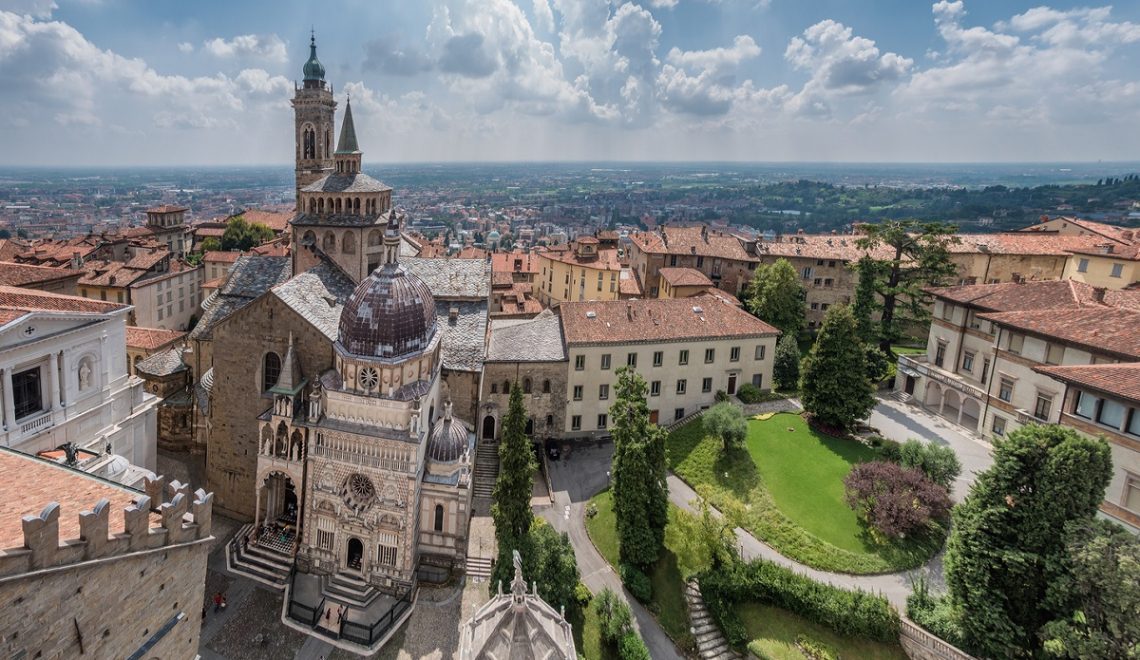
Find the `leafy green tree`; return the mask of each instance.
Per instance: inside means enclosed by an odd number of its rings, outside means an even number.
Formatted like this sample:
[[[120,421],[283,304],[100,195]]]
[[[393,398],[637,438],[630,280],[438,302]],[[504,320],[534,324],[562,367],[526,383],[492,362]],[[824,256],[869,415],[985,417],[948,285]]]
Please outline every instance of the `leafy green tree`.
[[[1028,649],[1039,648],[1039,633],[1044,625],[1059,616],[1046,598],[1057,567],[1066,553],[1064,530],[1067,524],[1093,520],[1111,476],[1112,466],[1108,444],[1102,439],[1088,439],[1065,427],[1029,425],[1015,430],[994,445],[994,464],[978,477],[967,498],[952,511],[953,524],[944,562],[946,579],[952,604],[959,610],[966,649],[987,657],[1013,657],[1026,654]],[[1071,610],[1059,613],[1065,618],[1072,614]]]
[[[526,552],[529,557],[530,571],[525,573],[528,557],[524,557],[524,575],[528,580],[536,583],[541,597],[556,609],[564,607],[568,614],[579,606],[575,594],[580,577],[573,548],[566,533],[559,533],[545,521],[536,518],[531,527]]]
[[[593,601],[593,606],[598,615],[601,639],[606,642],[613,645],[632,628],[632,615],[628,604],[611,589],[607,586]]]
[[[852,313],[856,321],[858,334],[863,342],[867,344],[878,345],[877,331],[872,316],[879,306],[876,300],[876,281],[878,277],[879,264],[868,255],[864,255],[853,267],[857,280],[854,298],[852,305]]]
[[[777,344],[773,359],[773,376],[776,390],[789,391],[798,389],[799,385],[801,356],[797,340],[793,335],[783,335]]]
[[[907,220],[865,225],[866,235],[857,241],[857,245],[864,250],[886,249],[891,255],[888,259],[874,259],[874,283],[874,289],[881,301],[876,305],[881,311],[878,335],[880,349],[886,354],[891,355],[891,345],[904,337],[907,326],[929,320],[930,295],[924,291],[924,287],[942,285],[956,272],[956,267],[950,259],[949,246],[958,242],[956,226],[939,223],[929,223]]]
[[[865,418],[874,406],[873,388],[866,374],[865,350],[857,335],[855,321],[847,305],[836,305],[829,309],[810,352],[804,360],[801,384],[801,400],[806,411],[812,415],[814,421],[844,431],[852,429],[857,422]]]
[[[1046,655],[1065,658],[1100,658],[1108,660],[1122,660],[1140,657],[1140,539],[1116,524],[1101,519],[1070,526],[1067,536],[1067,554],[1061,574],[1049,584],[1049,599],[1064,616],[1047,624],[1041,631]]]
[[[707,411],[701,418],[705,431],[721,439],[723,450],[728,451],[743,447],[748,429],[747,422],[742,410],[730,403],[724,402],[716,405]]]
[[[612,478],[616,524],[621,561],[639,567],[647,567],[656,561],[662,548],[667,517],[668,494],[665,475],[664,431],[651,421],[646,400],[647,388],[645,380],[633,370],[623,367],[617,371],[616,398],[610,409],[614,447]]]
[[[492,583],[508,584],[513,575],[512,551],[518,549],[525,559],[528,554],[522,546],[534,520],[530,502],[533,489],[533,475],[536,463],[530,443],[525,433],[526,415],[521,387],[516,381],[511,388],[508,409],[502,423],[502,437],[498,448],[500,468],[493,492],[492,514],[499,552]]]
[[[238,215],[229,221],[222,237],[221,244],[221,250],[238,250],[245,251],[273,239],[274,234],[271,228],[259,223],[251,223],[245,220],[243,216]]]
[[[218,251],[222,249],[221,241],[215,237],[206,237],[201,243],[199,248],[201,252]]]
[[[915,439],[909,439],[899,447],[899,464],[906,468],[911,468],[920,470],[935,483],[949,490],[961,471],[961,464],[955,452],[951,447],[925,442]]]
[[[757,267],[748,291],[747,307],[752,314],[777,328],[785,335],[798,336],[804,325],[804,289],[795,268],[785,259],[781,258],[769,265],[762,264]]]
[[[667,531],[668,540],[666,545],[675,551],[678,567],[685,578],[727,565],[739,557],[737,550],[737,540],[731,523],[726,519],[715,516],[707,503],[704,499],[699,501],[701,513],[697,514],[677,509]]]

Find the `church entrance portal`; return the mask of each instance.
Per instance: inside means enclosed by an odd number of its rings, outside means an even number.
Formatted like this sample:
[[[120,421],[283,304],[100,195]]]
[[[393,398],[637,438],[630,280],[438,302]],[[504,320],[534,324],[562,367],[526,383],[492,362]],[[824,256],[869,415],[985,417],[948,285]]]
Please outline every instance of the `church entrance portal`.
[[[495,433],[495,420],[493,416],[487,414],[483,421],[483,427],[482,438],[486,440],[493,440]]]
[[[349,540],[347,550],[346,565],[351,569],[358,571],[362,570],[363,544],[361,540],[354,537]]]
[[[282,472],[273,472],[265,477],[258,488],[256,518],[258,543],[263,547],[288,555],[292,555],[297,534],[297,525],[299,517],[298,500],[295,484],[291,478]]]

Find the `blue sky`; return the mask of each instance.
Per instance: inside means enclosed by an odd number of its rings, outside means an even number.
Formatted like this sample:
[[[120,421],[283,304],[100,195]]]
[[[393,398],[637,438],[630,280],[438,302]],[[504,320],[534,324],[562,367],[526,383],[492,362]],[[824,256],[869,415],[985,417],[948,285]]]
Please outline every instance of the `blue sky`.
[[[0,0],[0,165],[81,165],[286,164],[292,160],[292,116],[288,101],[307,54],[308,30],[315,27],[320,55],[340,101],[350,94],[365,162],[532,160],[966,161],[1138,160],[1140,148],[1140,2],[1120,6],[971,0],[639,0],[322,0],[301,3],[290,0]]]

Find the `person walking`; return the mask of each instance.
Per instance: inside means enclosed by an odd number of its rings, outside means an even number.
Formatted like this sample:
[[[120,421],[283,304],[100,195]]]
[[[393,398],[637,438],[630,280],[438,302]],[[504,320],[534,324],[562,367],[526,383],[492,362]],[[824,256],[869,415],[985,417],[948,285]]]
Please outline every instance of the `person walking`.
[[[221,592],[216,592],[213,597],[214,609],[214,613],[218,613],[222,606],[223,598]]]

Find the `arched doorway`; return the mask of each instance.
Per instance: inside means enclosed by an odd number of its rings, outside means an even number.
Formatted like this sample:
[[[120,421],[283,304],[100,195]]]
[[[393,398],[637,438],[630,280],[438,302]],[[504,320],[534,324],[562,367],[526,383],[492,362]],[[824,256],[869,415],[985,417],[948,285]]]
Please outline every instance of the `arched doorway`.
[[[526,422],[525,429],[525,435],[529,436],[533,436],[534,432],[534,422],[533,418],[528,418]]]
[[[980,405],[978,401],[969,397],[964,397],[962,402],[960,424],[972,431],[977,431],[979,426],[980,409]]]
[[[495,436],[495,418],[491,415],[486,415],[483,421],[483,425],[482,438],[486,440],[493,440]]]
[[[951,389],[947,389],[944,395],[944,399],[942,409],[942,415],[953,422],[957,423],[961,404],[959,394],[955,391]]]
[[[938,384],[931,382],[927,382],[926,394],[924,400],[924,405],[928,408],[938,412],[942,401],[942,389]]]
[[[347,546],[346,565],[348,568],[359,571],[362,567],[363,551],[363,544],[360,539],[353,537],[349,541]]]
[[[299,518],[299,501],[295,482],[284,472],[272,472],[265,476],[258,487],[255,519],[258,526],[259,545],[291,556],[294,549],[294,541],[297,535],[297,525]]]

